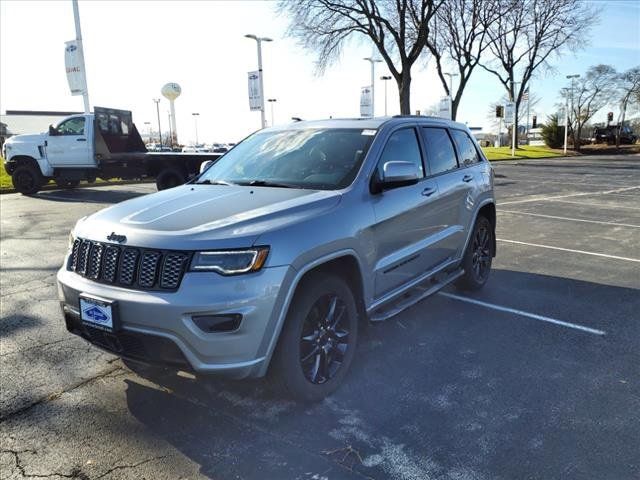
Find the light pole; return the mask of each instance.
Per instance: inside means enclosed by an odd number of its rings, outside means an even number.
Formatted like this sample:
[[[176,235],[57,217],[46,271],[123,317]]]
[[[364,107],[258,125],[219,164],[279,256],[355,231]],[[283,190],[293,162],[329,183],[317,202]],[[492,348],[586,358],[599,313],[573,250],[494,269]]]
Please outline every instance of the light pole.
[[[255,40],[257,43],[258,69],[259,75],[260,95],[261,107],[261,129],[266,127],[264,92],[264,84],[262,64],[262,55],[261,42],[271,42],[273,39],[266,37],[259,37],[255,35],[251,34],[246,34],[245,37]]]
[[[388,115],[387,110],[387,81],[391,79],[393,77],[389,76],[384,76],[384,75],[379,78],[384,81],[385,103],[384,102],[385,108],[384,113],[386,117]]]
[[[460,75],[456,73],[445,73],[443,74],[449,77],[449,96],[448,94],[449,100],[449,107],[450,119],[453,120],[452,101],[452,87],[453,77],[456,77]]]
[[[160,147],[162,147],[161,125],[160,120],[159,107],[160,99],[153,99],[153,100],[156,105],[157,112],[158,130]]]
[[[274,124],[274,105],[277,101],[277,99],[273,98],[271,98],[267,100],[270,104],[271,108],[271,125],[273,128]]]
[[[198,134],[197,123],[197,119],[200,114],[196,112],[194,113],[192,113],[193,119],[194,117],[195,131],[195,137],[196,137],[195,141],[196,147],[198,144]]]
[[[152,142],[151,133],[151,122],[147,121],[145,121],[144,124],[145,125],[148,127],[148,136],[149,138],[148,143],[150,143]]]
[[[72,0],[73,11],[74,15],[74,19],[76,34],[76,39],[77,45],[79,52],[80,66],[84,80],[84,85],[85,89],[83,93],[84,109],[86,114],[90,113],[89,97],[86,76],[86,71],[84,59],[84,55],[82,38],[79,14],[78,0]]]
[[[512,147],[511,156],[515,158],[515,153],[517,137],[516,126],[516,116],[517,118],[515,96],[516,86],[522,82],[512,82],[512,88],[513,94],[511,100],[513,104],[513,108],[512,110],[513,114],[512,119]]]
[[[574,105],[573,95],[574,89],[574,80],[581,76],[578,74],[572,74],[565,77],[571,81],[570,93],[571,105],[571,112],[573,115]],[[567,149],[567,134],[569,123],[568,125],[569,119],[569,112],[568,110],[569,106],[569,102],[567,98],[566,104],[565,125],[564,152],[566,154]],[[574,150],[575,148],[575,142],[574,140]]]
[[[364,60],[369,61],[371,65],[371,116],[375,118],[375,64],[383,61],[372,57],[365,57]]]

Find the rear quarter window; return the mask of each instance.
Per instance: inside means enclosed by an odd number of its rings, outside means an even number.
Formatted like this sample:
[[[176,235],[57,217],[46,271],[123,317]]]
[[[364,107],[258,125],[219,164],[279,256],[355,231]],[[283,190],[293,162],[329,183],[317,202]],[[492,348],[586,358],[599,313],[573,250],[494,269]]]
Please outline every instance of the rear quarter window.
[[[481,158],[476,148],[475,143],[466,132],[459,130],[451,130],[451,133],[457,148],[461,166],[469,166],[480,162]]]

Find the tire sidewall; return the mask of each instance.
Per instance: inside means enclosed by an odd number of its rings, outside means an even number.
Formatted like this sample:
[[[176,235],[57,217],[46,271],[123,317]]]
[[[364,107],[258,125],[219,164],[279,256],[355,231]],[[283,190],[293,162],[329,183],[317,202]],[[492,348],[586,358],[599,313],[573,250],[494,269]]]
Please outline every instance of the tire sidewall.
[[[354,358],[357,345],[358,329],[358,311],[353,293],[345,281],[335,275],[325,274],[318,274],[311,277],[300,284],[288,311],[286,321],[280,336],[273,367],[275,368],[274,374],[279,377],[279,383],[294,397],[300,400],[308,402],[319,401],[337,389],[347,374]],[[300,342],[304,322],[311,309],[318,299],[327,294],[337,294],[345,304],[347,309],[349,333],[349,345],[342,365],[334,377],[322,384],[313,384],[305,377],[300,360]]]
[[[15,189],[22,194],[28,195],[37,193],[43,185],[43,179],[41,174],[36,169],[36,168],[30,165],[19,165],[12,175],[12,179]],[[28,188],[15,181],[22,175],[30,175],[32,178],[32,184]]]
[[[179,169],[175,168],[168,168],[161,171],[158,175],[156,179],[156,186],[159,191],[175,187],[184,184],[186,180],[186,176]]]
[[[465,273],[458,285],[467,290],[476,290],[482,288],[486,283],[490,277],[491,274],[492,260],[490,260],[489,271],[487,275],[483,281],[478,281],[473,272],[472,262],[473,252],[473,242],[479,228],[484,225],[488,230],[491,236],[490,243],[491,247],[491,257],[493,257],[493,244],[495,233],[490,221],[484,216],[479,216],[476,220],[463,258],[462,265]]]

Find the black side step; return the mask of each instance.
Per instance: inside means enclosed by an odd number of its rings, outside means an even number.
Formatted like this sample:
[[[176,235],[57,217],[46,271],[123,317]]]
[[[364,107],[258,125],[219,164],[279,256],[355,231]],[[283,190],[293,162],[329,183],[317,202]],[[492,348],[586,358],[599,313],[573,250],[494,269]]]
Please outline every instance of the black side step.
[[[445,275],[432,277],[413,287],[398,298],[379,307],[372,312],[369,317],[372,322],[377,322],[386,320],[396,315],[427,297],[434,294],[464,274],[464,269],[459,269]]]

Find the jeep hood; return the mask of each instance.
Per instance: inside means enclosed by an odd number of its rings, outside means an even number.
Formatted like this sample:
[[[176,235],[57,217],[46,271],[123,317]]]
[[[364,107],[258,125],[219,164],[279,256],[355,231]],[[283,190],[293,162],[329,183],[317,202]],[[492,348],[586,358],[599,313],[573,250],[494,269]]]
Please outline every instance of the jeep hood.
[[[127,236],[123,244],[151,248],[195,250],[199,249],[242,248],[253,245],[260,234],[314,217],[335,207],[340,202],[340,193],[333,191],[263,187],[208,185],[185,185],[179,187],[125,201],[93,214],[77,224],[74,234],[83,238],[105,242],[111,233]]]

